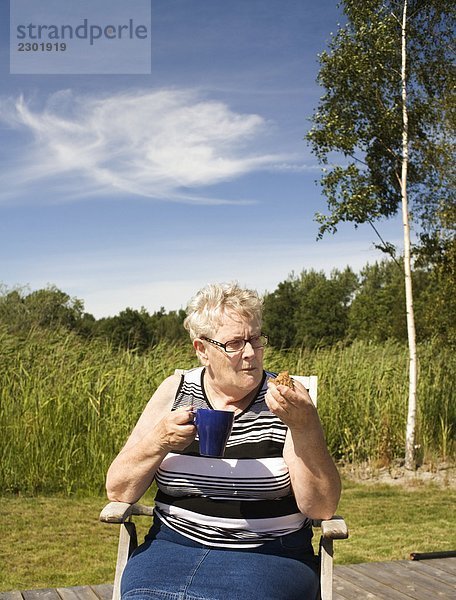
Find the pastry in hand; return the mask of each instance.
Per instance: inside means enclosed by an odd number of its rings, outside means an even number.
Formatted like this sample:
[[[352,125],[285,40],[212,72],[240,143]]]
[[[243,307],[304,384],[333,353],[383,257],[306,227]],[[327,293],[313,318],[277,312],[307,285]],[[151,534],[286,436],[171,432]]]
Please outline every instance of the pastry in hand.
[[[284,372],[280,372],[276,378],[271,378],[270,381],[276,385],[284,385],[292,389],[294,389],[294,384],[293,380],[290,376],[288,371],[282,371]]]

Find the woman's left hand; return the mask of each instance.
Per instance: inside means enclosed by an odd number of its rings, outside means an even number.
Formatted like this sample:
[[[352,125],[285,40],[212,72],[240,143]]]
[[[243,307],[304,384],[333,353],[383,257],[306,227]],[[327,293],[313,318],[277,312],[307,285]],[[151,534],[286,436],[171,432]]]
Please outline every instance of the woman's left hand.
[[[286,436],[283,456],[289,470],[292,488],[299,510],[310,518],[319,519],[328,519],[333,515],[337,507],[341,489],[339,475],[327,448],[322,427],[316,409],[305,387],[299,382],[294,379],[294,390],[282,385],[276,385],[272,382],[268,383],[268,389],[265,398],[268,407],[289,429]]]
[[[293,431],[302,431],[312,425],[318,417],[315,407],[306,388],[298,381],[293,380],[294,386],[294,390],[284,385],[275,385],[273,381],[268,382],[268,390],[265,397],[266,404],[271,411]]]

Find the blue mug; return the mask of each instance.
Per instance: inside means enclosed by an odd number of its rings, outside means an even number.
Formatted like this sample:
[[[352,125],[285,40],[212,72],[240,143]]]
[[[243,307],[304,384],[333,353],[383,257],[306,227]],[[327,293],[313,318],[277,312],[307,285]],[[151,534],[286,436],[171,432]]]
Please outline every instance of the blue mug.
[[[226,445],[231,432],[234,420],[234,411],[199,408],[194,411],[195,416],[194,421],[198,431],[200,455],[205,456],[219,458],[223,457]]]

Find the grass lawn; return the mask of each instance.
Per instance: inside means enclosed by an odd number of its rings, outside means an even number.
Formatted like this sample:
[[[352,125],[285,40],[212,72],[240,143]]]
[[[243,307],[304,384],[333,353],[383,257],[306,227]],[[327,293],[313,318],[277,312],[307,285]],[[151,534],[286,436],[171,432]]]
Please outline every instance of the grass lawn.
[[[113,582],[117,545],[118,526],[98,523],[98,515],[106,500],[99,497],[79,498],[0,496],[0,504],[3,524],[0,539],[0,591],[105,583]],[[456,531],[452,525],[456,500],[456,491],[427,484],[409,490],[396,486],[361,484],[346,482],[338,513],[344,516],[349,526],[350,539],[336,542],[335,559],[337,564],[404,559],[413,551],[451,550],[456,548]],[[140,536],[147,530],[146,518],[136,520]]]

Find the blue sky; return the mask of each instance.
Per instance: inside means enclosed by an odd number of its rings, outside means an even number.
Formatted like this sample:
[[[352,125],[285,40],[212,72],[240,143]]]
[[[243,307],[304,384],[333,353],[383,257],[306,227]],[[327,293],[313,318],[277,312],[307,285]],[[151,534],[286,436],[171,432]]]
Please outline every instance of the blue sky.
[[[9,74],[9,2],[0,0],[1,63],[0,68],[0,279],[6,286],[27,285],[33,290],[51,284],[84,301],[86,310],[98,317],[116,314],[125,307],[174,310],[184,307],[189,297],[207,282],[236,280],[262,292],[271,291],[291,273],[313,268],[326,271],[351,265],[355,270],[382,257],[374,248],[375,236],[369,227],[342,226],[337,234],[318,241],[314,213],[327,207],[318,187],[319,167],[303,138],[310,125],[308,120],[322,92],[315,82],[318,69],[317,54],[323,50],[341,17],[334,0],[151,0],[151,72],[146,74]],[[379,226],[383,236],[400,246],[401,225],[395,220]],[[88,3],[102,14],[108,0]],[[115,18],[117,1],[109,1],[110,18]]]

